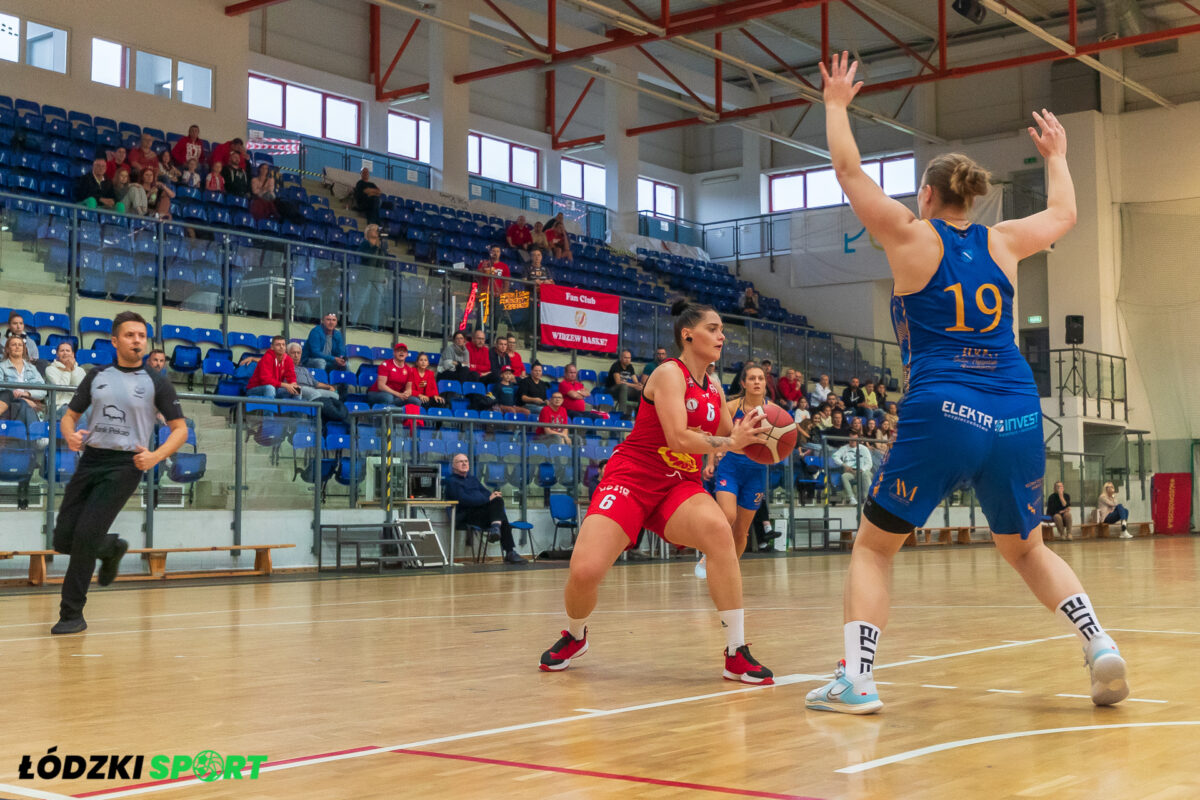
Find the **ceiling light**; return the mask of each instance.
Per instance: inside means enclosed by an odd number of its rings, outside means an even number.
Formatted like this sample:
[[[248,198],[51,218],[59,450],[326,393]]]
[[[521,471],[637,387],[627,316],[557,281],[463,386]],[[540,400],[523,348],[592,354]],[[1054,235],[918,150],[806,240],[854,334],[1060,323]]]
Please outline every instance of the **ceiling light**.
[[[982,23],[986,15],[986,10],[982,4],[976,0],[954,0],[952,6],[953,10],[964,17],[977,25]]]

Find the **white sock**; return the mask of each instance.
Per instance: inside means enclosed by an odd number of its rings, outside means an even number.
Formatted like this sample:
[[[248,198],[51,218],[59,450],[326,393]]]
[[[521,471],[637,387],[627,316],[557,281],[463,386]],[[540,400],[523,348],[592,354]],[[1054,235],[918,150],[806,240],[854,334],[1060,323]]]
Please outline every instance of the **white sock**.
[[[1085,645],[1098,635],[1104,634],[1104,630],[1099,624],[1097,616],[1088,596],[1084,593],[1079,593],[1066,598],[1058,604],[1056,615],[1065,621]]]
[[[587,618],[579,619],[575,619],[568,617],[568,631],[573,638],[577,640],[581,640],[585,637]]]
[[[857,620],[844,624],[844,637],[846,676],[852,680],[862,675],[873,681],[873,668],[877,647],[881,632],[879,628],[867,621]]]
[[[730,654],[734,653],[737,649],[745,644],[744,623],[744,609],[734,609],[719,612],[722,625],[725,630],[727,645],[726,651]]]

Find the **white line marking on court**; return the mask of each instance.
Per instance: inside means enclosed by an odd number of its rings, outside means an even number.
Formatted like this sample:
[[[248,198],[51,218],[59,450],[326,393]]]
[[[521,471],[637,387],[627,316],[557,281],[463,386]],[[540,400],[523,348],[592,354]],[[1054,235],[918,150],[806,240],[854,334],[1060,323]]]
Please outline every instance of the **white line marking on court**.
[[[1007,649],[1014,647],[1063,639],[1072,638],[1076,635],[1070,633],[1056,636],[1029,640],[1015,640],[999,645],[985,647],[933,656],[927,656],[912,660],[896,662],[874,667],[877,670],[890,667],[902,666],[962,656]]]
[[[577,708],[573,710],[581,713],[590,714],[594,714],[601,713],[601,711],[597,709],[581,708]]]
[[[950,690],[954,690],[958,688],[957,686],[944,685],[922,684],[921,686],[924,688],[937,689]]]
[[[855,774],[931,754],[960,748],[972,745],[1034,736],[1099,730],[1187,726],[1200,726],[1200,720],[1187,721],[1127,723],[1104,725],[1094,725],[1023,731],[958,740],[916,749],[835,770],[837,774]]]
[[[71,654],[72,657],[87,658],[97,658],[104,656],[101,654]]]
[[[1065,693],[1060,693],[1053,696],[1059,697],[1072,698],[1087,699],[1091,699],[1090,695],[1075,694]]]
[[[0,784],[0,790],[7,794],[11,794],[22,797],[33,798],[37,800],[74,800],[70,796],[31,788],[26,788],[5,784]]]
[[[1126,702],[1138,702],[1147,703],[1166,704],[1169,702],[1165,700],[1153,699],[1131,698],[1126,698]]]
[[[1130,629],[1120,628],[1111,628],[1110,630],[1118,632],[1143,633],[1148,634],[1158,634],[1181,635],[1200,636],[1200,632],[1188,631],[1160,630]]]
[[[985,691],[993,693],[1014,694],[1021,694],[1024,692],[1020,690],[996,689],[988,689]]]

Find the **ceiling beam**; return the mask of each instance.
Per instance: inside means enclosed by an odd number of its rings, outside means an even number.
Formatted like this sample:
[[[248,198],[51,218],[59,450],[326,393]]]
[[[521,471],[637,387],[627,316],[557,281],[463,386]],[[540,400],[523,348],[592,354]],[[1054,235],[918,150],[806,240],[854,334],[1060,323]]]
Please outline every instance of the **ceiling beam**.
[[[278,4],[288,0],[243,0],[245,1],[232,4],[225,7],[225,14],[230,17],[237,16],[262,8]]]

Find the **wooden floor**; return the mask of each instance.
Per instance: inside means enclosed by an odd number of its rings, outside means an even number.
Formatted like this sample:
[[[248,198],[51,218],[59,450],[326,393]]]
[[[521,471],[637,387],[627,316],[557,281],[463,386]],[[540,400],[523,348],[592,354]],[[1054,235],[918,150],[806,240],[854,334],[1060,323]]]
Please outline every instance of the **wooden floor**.
[[[895,564],[895,608],[878,656],[883,712],[865,719],[803,710],[803,697],[840,658],[843,555],[748,560],[744,565],[748,629],[758,658],[783,678],[772,688],[745,688],[721,680],[722,634],[704,588],[687,562],[624,565],[611,572],[591,625],[591,651],[565,674],[537,671],[538,655],[559,636],[563,570],[551,569],[144,588],[93,589],[86,635],[50,638],[58,598],[51,593],[0,596],[0,650],[4,684],[0,737],[0,797],[157,796],[168,798],[624,798],[693,797],[938,798],[1200,798],[1200,692],[1192,668],[1200,651],[1199,538],[1064,543],[1055,547],[1078,569],[1101,616],[1130,662],[1132,697],[1117,708],[1093,708],[1079,645],[987,546],[903,551]],[[17,775],[22,754],[36,761],[54,746],[59,754],[264,754],[270,763],[255,781],[24,780]]]

